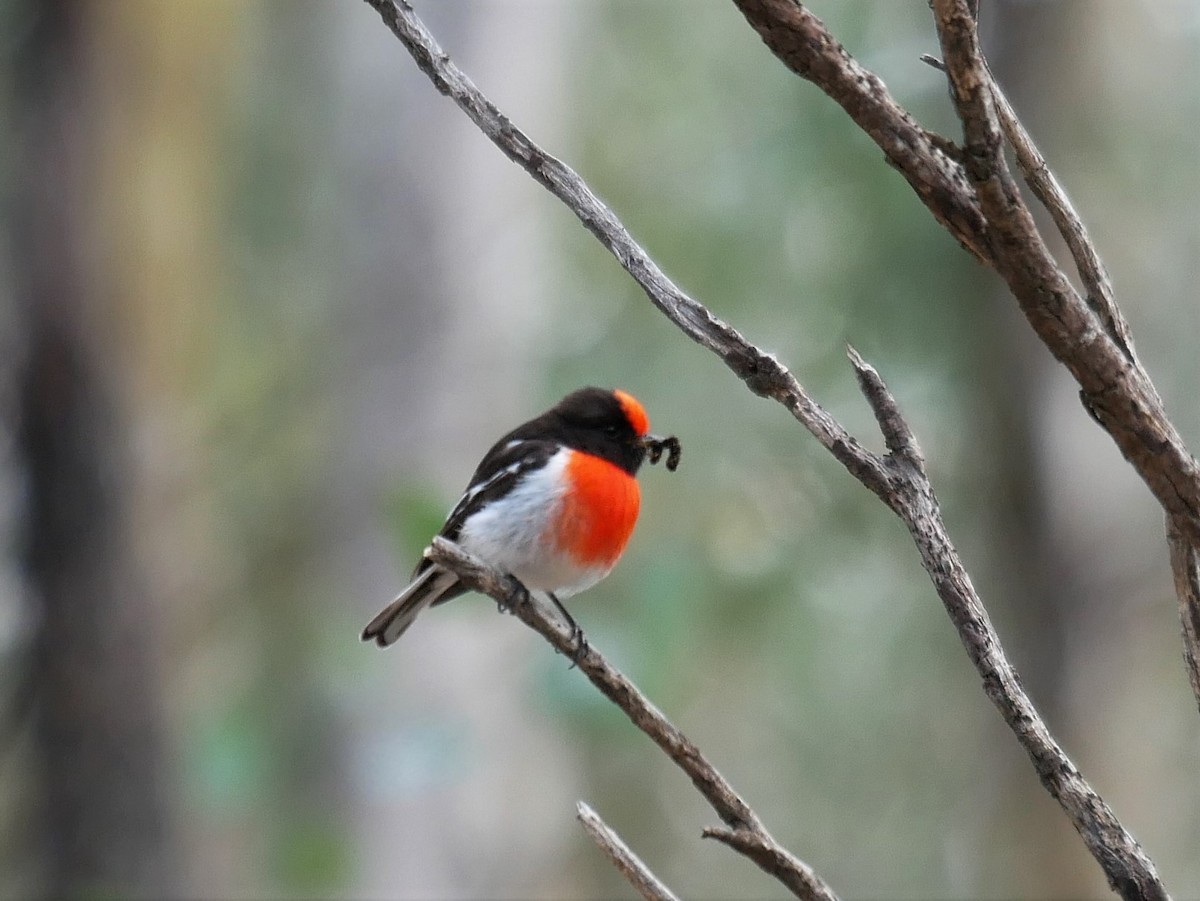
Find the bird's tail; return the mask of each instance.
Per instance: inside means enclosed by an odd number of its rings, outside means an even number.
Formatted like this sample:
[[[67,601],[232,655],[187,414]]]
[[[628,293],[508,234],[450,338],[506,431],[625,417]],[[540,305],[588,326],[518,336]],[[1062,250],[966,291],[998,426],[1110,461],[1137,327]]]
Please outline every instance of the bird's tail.
[[[360,635],[363,641],[374,640],[379,647],[386,647],[395,642],[412,623],[420,612],[440,599],[458,583],[457,575],[435,566],[429,566],[396,598],[371,620]]]

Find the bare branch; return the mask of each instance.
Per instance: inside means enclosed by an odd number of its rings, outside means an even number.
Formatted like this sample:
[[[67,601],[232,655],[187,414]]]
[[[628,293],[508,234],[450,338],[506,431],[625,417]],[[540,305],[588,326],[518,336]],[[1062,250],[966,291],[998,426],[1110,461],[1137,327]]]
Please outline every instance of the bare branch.
[[[1167,417],[1160,396],[1137,357],[1127,325],[1113,295],[1112,284],[1078,214],[995,81],[980,50],[976,25],[978,3],[971,0],[931,0],[946,61],[925,55],[921,59],[948,75],[967,144],[962,152],[946,139],[927,134],[929,141],[964,165],[982,219],[982,243],[967,248],[1002,275],[1039,338],[1080,384],[1080,399],[1091,416],[1109,433],[1192,549],[1200,548],[1200,467]],[[870,72],[851,79],[830,80],[829,71],[862,71],[798,0],[733,0],[770,47],[789,68],[818,85],[883,147],[879,135],[912,124]],[[1088,296],[1081,298],[1051,256],[1007,168],[1001,148],[1001,132],[1013,147],[1027,183],[1048,211],[1067,244]],[[902,157],[888,157],[903,172],[931,213],[962,243],[967,244],[948,212],[964,207],[962,198],[939,208],[945,198],[919,188]],[[1195,646],[1184,617],[1184,642],[1187,649]],[[1192,608],[1188,593],[1178,596],[1183,611]],[[872,118],[882,119],[886,126],[870,125]],[[1195,686],[1191,655],[1189,677]]]
[[[496,144],[564,202],[615,256],[646,292],[653,303],[687,335],[720,356],[754,393],[779,400],[854,476],[900,515],[917,545],[924,566],[955,625],[987,693],[1029,755],[1044,786],[1059,803],[1116,890],[1128,898],[1163,899],[1167,896],[1150,860],[1066,756],[1025,693],[946,530],[915,439],[878,374],[851,351],[861,384],[892,453],[884,459],[862,448],[848,432],[807,395],[788,370],[671,283],[574,172],[545,153],[503,117],[440,50],[406,4],[399,7],[391,0],[369,0],[438,87],[449,94]],[[578,663],[588,678],[684,769],[730,829],[707,833],[734,848],[769,843],[769,849],[753,857],[760,864],[776,854],[795,883],[785,883],[802,897],[832,897],[830,890],[813,872],[765,834],[753,813],[689,742],[593,649],[587,649]],[[567,654],[572,651],[568,633],[550,622],[535,604],[521,602],[519,583],[437,538],[429,555],[438,563],[457,571],[467,585],[491,595]],[[898,110],[874,76],[849,84],[848,55],[795,0],[737,1],[742,8],[792,10],[803,24],[821,29],[790,48],[798,55],[830,53],[837,90],[847,92],[842,105],[865,96],[886,119]],[[969,131],[980,160],[971,167],[978,181],[998,180],[1001,201],[1009,196],[1002,175],[996,176],[999,132],[990,124],[990,91],[977,94],[984,111]],[[962,235],[979,237],[982,233],[952,216],[945,217]],[[1102,340],[1117,351],[1088,318],[1084,324],[1090,341]],[[1184,502],[1176,504],[1190,530],[1195,522]],[[1064,316],[1078,316],[1078,309],[1063,307]]]
[[[1140,367],[1133,350],[1129,328],[1116,302],[1111,280],[1081,218],[1075,210],[1066,193],[995,79],[987,66],[989,82],[1000,127],[1014,152],[1026,183],[1048,212],[1069,249],[1082,283],[1087,293],[1085,299],[1104,325],[1107,333],[1133,363]]]
[[[858,377],[860,389],[876,417],[887,448],[892,454],[920,468],[924,468],[924,459],[911,428],[900,414],[895,400],[877,372],[852,346],[847,346],[848,355]]]
[[[943,138],[924,129],[893,98],[880,78],[859,64],[832,35],[822,21],[795,0],[733,0],[743,14],[773,53],[794,72],[813,83],[844,109],[856,124],[882,149],[888,162],[901,173],[937,220],[973,255],[986,262],[986,224],[973,190],[957,158],[957,149]]]
[[[737,851],[757,863],[764,871],[777,875],[781,872],[787,872],[791,865],[788,853],[776,845],[764,840],[762,836],[749,829],[724,827],[706,827],[702,832],[702,837],[714,839]]]
[[[812,869],[781,846],[768,832],[754,812],[692,742],[644,697],[633,683],[611,665],[601,653],[588,644],[578,656],[570,630],[535,603],[518,580],[470,554],[448,540],[437,537],[426,555],[436,563],[455,572],[469,588],[491,596],[505,610],[510,611],[549,641],[560,653],[577,658],[578,667],[591,682],[684,771],[721,819],[732,828],[751,832],[774,851],[771,860],[775,868],[767,870],[800,898],[816,901],[836,901],[832,890]]]
[[[1024,690],[1016,670],[1008,660],[986,610],[950,538],[915,438],[880,375],[851,348],[850,355],[864,394],[872,408],[892,454],[888,459],[892,492],[885,500],[904,522],[920,554],[922,563],[982,680],[985,691],[1028,754],[1044,787],[1058,802],[1109,879],[1110,885],[1126,899],[1163,899],[1168,897],[1152,862],[1063,751]]]
[[[807,394],[792,374],[774,357],[747,341],[742,335],[676,286],[628,233],[615,215],[572,169],[543,150],[509,121],[446,55],[406,2],[387,0],[365,0],[376,9],[438,89],[452,98],[489,139],[569,208],[635,279],[655,306],[694,341],[718,355],[755,394],[780,401],[846,468],[876,493],[887,483],[876,459],[859,446],[843,427]]]
[[[677,901],[677,897],[671,892],[624,842],[616,832],[609,827],[589,805],[580,800],[577,805],[577,818],[594,841],[637,892],[647,901]]]
[[[1081,218],[1075,210],[1067,194],[1018,116],[988,66],[987,71],[998,120],[1005,137],[1014,151],[1026,183],[1048,212],[1069,250],[1087,294],[1085,300],[1103,323],[1109,335],[1135,364],[1139,365],[1134,352],[1128,326],[1116,302],[1111,280]],[[933,55],[923,54],[919,59],[943,73],[947,71],[944,63]]]
[[[1029,756],[1044,787],[1056,799],[1106,875],[1112,888],[1127,899],[1167,899],[1167,894],[1150,859],[1061,748],[1023,688],[1019,676],[1005,654],[998,636],[947,531],[923,463],[912,458],[902,461],[907,465],[892,468],[896,493],[889,504],[903,520],[921,556],[922,563],[959,634],[966,651],[982,679],[984,690]],[[885,402],[883,415],[893,419],[901,414]]]
[[[1173,577],[1179,605],[1183,639],[1184,658],[1193,692],[1200,706],[1200,555],[1195,547],[1168,518],[1167,531]]]
[[[1001,138],[988,77],[979,49],[970,7],[966,0],[935,0],[934,5],[945,61],[968,147],[962,151],[944,137],[925,131],[894,101],[879,78],[854,61],[820,21],[796,0],[733,0],[778,59],[829,95],[884,151],[889,162],[901,172],[933,216],[975,256],[994,268],[1005,280],[1040,339],[1080,384],[1083,403],[1110,435],[1161,504],[1196,545],[1200,545],[1200,467],[1167,417],[1150,378],[1119,344],[1122,328],[1102,322],[1072,287],[1047,250],[1000,155]]]
[[[851,348],[850,355],[864,394],[872,408],[889,447],[892,494],[885,500],[904,522],[920,554],[923,565],[956,628],[970,658],[982,678],[984,689],[1028,754],[1044,787],[1059,803],[1108,878],[1110,885],[1125,898],[1159,899],[1168,897],[1152,862],[1063,751],[1024,690],[947,531],[915,438],[880,375]]]

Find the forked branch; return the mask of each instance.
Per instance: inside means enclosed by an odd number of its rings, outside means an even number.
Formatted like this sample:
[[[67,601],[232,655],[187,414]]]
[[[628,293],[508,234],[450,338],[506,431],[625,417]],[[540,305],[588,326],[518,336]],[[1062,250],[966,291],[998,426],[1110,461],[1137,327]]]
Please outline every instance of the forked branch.
[[[1127,325],[1115,300],[1111,283],[1096,249],[1062,189],[996,83],[981,51],[975,18],[963,0],[934,0],[933,6],[955,104],[965,132],[967,166],[994,237],[992,264],[1007,283],[1041,339],[1075,376],[1081,387],[1080,397],[1091,415],[1109,432],[1158,498],[1172,527],[1171,552],[1175,564],[1185,542],[1192,557],[1200,546],[1194,516],[1200,469],[1167,416],[1157,391],[1136,355]],[[1011,179],[999,141],[1001,134],[1011,144],[1028,185],[1046,208],[1069,249],[1088,295],[1082,299],[1059,269],[1040,236],[1029,211]],[[1200,682],[1195,675],[1196,636],[1184,616],[1183,637],[1191,685],[1200,704]],[[1181,609],[1187,612],[1192,601],[1175,565],[1175,582]]]
[[[1169,420],[1153,384],[1131,352],[1127,333],[1099,292],[1093,299],[1100,316],[1075,290],[1048,251],[1004,163],[991,78],[980,51],[970,4],[967,0],[932,0],[944,59],[964,133],[965,148],[920,127],[890,94],[880,78],[857,63],[817,17],[796,0],[733,0],[776,57],[835,101],[884,152],[890,164],[904,176],[933,217],[975,256],[1002,276],[1039,338],[1079,383],[1082,402],[1108,433],[1185,535],[1200,548],[1200,467]],[[1085,239],[1082,231],[1067,240]]]
[[[964,147],[921,129],[892,97],[879,77],[861,67],[799,0],[733,0],[782,63],[829,95],[885,152],[890,163],[902,173],[932,215],[966,248],[1001,275],[1039,338],[1076,379],[1085,409],[1110,435],[1153,494],[1193,554],[1200,552],[1200,467],[1167,416],[1157,390],[1136,355],[1130,333],[1097,250],[1064,191],[994,79],[978,43],[975,0],[931,0],[944,58],[922,57],[948,75],[955,106],[963,126]],[[1048,211],[1069,250],[1086,295],[1077,292],[1054,260],[1009,172],[1002,151],[1002,137],[1012,146],[1026,183]],[[1189,662],[1196,657],[1196,641],[1184,624],[1184,643]],[[934,182],[923,177],[932,167],[942,175]],[[1200,704],[1200,681],[1192,677],[1193,690]],[[1180,605],[1188,608],[1188,595],[1179,594]]]
[[[1125,898],[1162,899],[1167,897],[1151,861],[1059,746],[1025,692],[947,533],[915,438],[878,373],[850,350],[861,387],[877,418],[889,453],[883,456],[867,451],[805,391],[785,367],[672,283],[575,172],[537,146],[496,108],[443,52],[406,2],[368,0],[439,90],[449,95],[499,148],[562,201],[620,262],[660,311],[693,340],[715,353],[757,394],[779,401],[853,476],[882,499],[906,524],[926,569],[993,703],[1030,757],[1043,785],[1061,806],[1114,887]],[[890,146],[889,160],[904,172],[925,202],[964,245],[996,266],[997,241],[981,218],[986,210],[950,149],[915,127],[874,76],[861,69],[815,18],[793,0],[738,1],[744,12],[755,7],[789,15],[781,30],[768,29],[795,69],[813,80],[823,79],[829,91],[876,139]],[[784,863],[785,884],[802,897],[833,897],[824,881],[762,831],[756,816],[688,741],[592,648],[578,664],[588,678],[682,767],[729,827],[707,833],[753,858],[764,869]],[[458,573],[465,583],[509,607],[565,654],[572,651],[569,634],[522,598],[518,581],[436,539],[430,556]],[[1176,494],[1175,508],[1189,533],[1200,535],[1200,504]],[[973,173],[975,184],[995,177],[999,201],[1008,203],[1008,189],[991,156]],[[1181,443],[1154,470],[1159,477],[1191,478],[1178,456]],[[1083,305],[1089,340],[1104,341],[1130,366]],[[989,145],[988,112],[974,132]],[[810,30],[786,41],[780,36],[797,23]],[[1011,236],[998,242],[1005,253],[1016,253]],[[866,110],[850,110],[865,94]],[[898,145],[912,139],[911,153]]]
[[[1105,873],[1112,888],[1127,899],[1164,899],[1168,896],[1151,860],[1058,744],[1021,684],[1020,678],[1005,653],[984,606],[948,534],[921,455],[914,445],[912,451],[902,455],[894,450],[888,459],[893,474],[891,507],[904,522],[920,554],[923,565],[956,628],[970,658],[982,678],[983,687],[1030,758],[1043,786],[1058,802]],[[893,398],[875,370],[850,351],[864,393],[882,425],[903,421]]]
[[[668,720],[645,696],[594,647],[585,644],[580,654],[570,629],[530,598],[529,594],[516,578],[475,557],[448,540],[437,537],[426,554],[434,562],[455,572],[466,586],[494,598],[503,610],[510,611],[542,636],[561,653],[576,660],[579,668],[600,692],[612,701],[685,773],[724,823],[734,830],[750,833],[765,847],[772,850],[769,856],[751,854],[751,859],[800,898],[810,901],[837,901],[833,890],[806,864],[793,855],[769,834],[757,815],[684,733]]]

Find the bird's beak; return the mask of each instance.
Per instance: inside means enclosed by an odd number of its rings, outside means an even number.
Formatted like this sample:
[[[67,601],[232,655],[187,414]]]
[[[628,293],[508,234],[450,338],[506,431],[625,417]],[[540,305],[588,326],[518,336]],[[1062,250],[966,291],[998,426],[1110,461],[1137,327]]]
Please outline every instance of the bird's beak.
[[[648,453],[649,461],[652,465],[657,463],[665,451],[667,456],[665,465],[669,471],[675,471],[680,461],[681,455],[681,446],[679,440],[674,436],[661,437],[647,434],[639,439],[639,443]]]

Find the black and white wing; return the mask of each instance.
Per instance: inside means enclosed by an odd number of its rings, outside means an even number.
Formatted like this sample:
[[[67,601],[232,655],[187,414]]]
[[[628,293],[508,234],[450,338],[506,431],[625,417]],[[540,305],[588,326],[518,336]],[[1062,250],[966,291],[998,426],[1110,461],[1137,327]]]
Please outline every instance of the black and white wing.
[[[471,483],[448,516],[439,534],[453,541],[457,540],[464,522],[473,514],[495,500],[507,494],[530,471],[544,466],[560,448],[555,442],[535,439],[512,439],[498,444],[490,450],[476,471]],[[414,579],[431,565],[429,560],[423,558],[414,571]]]

